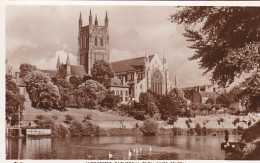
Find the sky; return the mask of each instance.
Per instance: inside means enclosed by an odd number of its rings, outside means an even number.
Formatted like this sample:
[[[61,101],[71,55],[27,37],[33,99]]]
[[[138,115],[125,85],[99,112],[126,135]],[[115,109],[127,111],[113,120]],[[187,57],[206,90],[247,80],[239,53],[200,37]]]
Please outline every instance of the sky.
[[[88,19],[90,8],[93,16],[97,14],[99,25],[104,25],[105,12],[108,11],[109,23],[110,47],[110,61],[115,61],[143,56],[145,55],[145,48],[151,54],[157,54],[162,60],[164,49],[167,59],[171,80],[174,81],[175,75],[177,75],[180,88],[181,87],[210,84],[209,75],[203,76],[203,70],[199,69],[198,61],[189,61],[188,58],[192,56],[194,51],[186,47],[192,43],[186,41],[182,34],[184,31],[184,27],[171,22],[168,17],[175,11],[175,8],[170,6],[90,6],[84,5],[78,6],[74,5],[58,6],[47,6],[49,5],[39,6],[35,5],[25,6],[6,6],[6,58],[15,71],[18,71],[21,63],[27,63],[35,65],[41,69],[55,69],[58,56],[60,56],[61,62],[65,63],[68,53],[72,64],[76,64],[78,29],[78,18],[81,11],[83,22],[83,26],[88,25]]]

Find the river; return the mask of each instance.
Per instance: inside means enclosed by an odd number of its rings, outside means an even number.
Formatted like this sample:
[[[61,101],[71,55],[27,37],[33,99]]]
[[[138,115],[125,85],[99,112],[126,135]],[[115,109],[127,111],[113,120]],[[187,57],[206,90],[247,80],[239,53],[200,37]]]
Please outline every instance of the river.
[[[52,138],[31,138],[13,139],[15,138],[6,139],[6,155],[7,159],[66,159],[105,160],[111,159],[114,160],[129,160],[127,159],[136,160],[136,159],[143,160],[174,160],[183,159],[187,160],[192,159],[212,160],[211,159],[225,160],[225,152],[220,150],[220,145],[224,140],[223,135],[211,136],[184,136],[136,136],[94,137],[88,137]],[[238,136],[236,135],[230,135],[230,141],[238,141]],[[130,158],[129,154],[129,149],[133,155]],[[112,157],[108,158],[110,153]]]

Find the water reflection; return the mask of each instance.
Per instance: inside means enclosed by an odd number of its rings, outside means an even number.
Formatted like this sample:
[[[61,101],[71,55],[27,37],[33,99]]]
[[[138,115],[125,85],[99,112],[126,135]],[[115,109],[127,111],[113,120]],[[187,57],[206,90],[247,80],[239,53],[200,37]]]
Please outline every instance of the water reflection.
[[[113,155],[111,159],[123,160],[132,159],[146,160],[147,159],[160,159],[164,160],[181,159],[219,159],[223,160],[225,157],[225,153],[220,148],[220,143],[223,142],[223,136],[164,136],[144,137],[140,136],[132,137],[124,136],[122,137],[92,137],[70,138],[42,138],[6,139],[6,149],[7,159],[89,159],[94,160],[96,159],[105,160],[109,159],[109,151],[111,155]],[[230,141],[235,141],[238,137],[233,135]],[[131,153],[131,158],[129,155],[129,150]]]

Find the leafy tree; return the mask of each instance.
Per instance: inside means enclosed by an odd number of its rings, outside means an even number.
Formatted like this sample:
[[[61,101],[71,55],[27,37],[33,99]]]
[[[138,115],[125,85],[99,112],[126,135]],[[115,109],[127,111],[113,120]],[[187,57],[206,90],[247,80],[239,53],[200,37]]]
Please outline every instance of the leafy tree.
[[[245,81],[240,84],[241,88],[239,95],[242,99],[242,101],[249,110],[254,111],[259,111],[260,109],[260,72],[253,74],[245,80]]]
[[[142,125],[141,130],[146,134],[150,134],[152,135],[157,133],[158,131],[158,122],[153,119],[149,117],[147,117],[143,123],[143,127]]]
[[[175,122],[177,122],[178,118],[177,116],[170,116],[168,119],[167,123],[171,125],[174,125]]]
[[[93,79],[99,82],[105,86],[108,86],[110,82],[111,79],[114,75],[110,66],[109,63],[108,63],[103,60],[100,60],[96,61],[93,65],[93,66],[91,70],[91,72]]]
[[[201,135],[202,133],[202,129],[199,123],[196,123],[195,130],[195,132],[198,134],[196,135]]]
[[[96,106],[101,103],[101,102],[105,97],[106,89],[103,85],[96,81],[92,80],[88,80],[84,83],[83,83],[80,85],[78,87],[75,91],[74,94],[76,97],[77,106],[80,107],[88,107],[88,108]]]
[[[22,78],[26,76],[27,74],[28,73],[36,70],[36,66],[25,63],[24,63],[20,65],[20,78]]]
[[[36,71],[29,72],[24,78],[24,80],[26,84],[26,89],[32,102],[32,105],[36,107],[36,108],[41,107],[47,109],[56,108],[58,103],[58,101],[60,98],[59,91],[58,87],[51,82],[51,78],[47,75],[46,74],[36,70]]]
[[[170,21],[185,25],[186,31],[184,34],[188,41],[194,42],[189,48],[195,49],[195,54],[189,59],[194,60],[199,60],[200,67],[206,71],[203,73],[211,73],[211,80],[216,82],[220,86],[225,87],[232,83],[235,79],[240,77],[245,74],[252,75],[252,78],[259,78],[260,60],[260,16],[260,11],[258,7],[223,7],[219,6],[213,7],[208,7],[205,6],[201,7],[184,7],[170,16]],[[258,93],[252,96],[248,95],[245,102],[249,109],[259,108],[259,103],[254,103],[252,107],[250,104],[253,101],[258,101],[254,99],[259,97]],[[245,82],[243,86],[247,89],[259,89],[259,84],[255,86],[254,82]],[[247,81],[250,81],[249,77]]]
[[[260,59],[259,56],[259,49],[260,33],[259,28],[260,16],[259,18],[260,10],[256,7],[207,7],[202,6],[198,7],[185,7],[171,15],[171,21],[180,24],[184,24],[186,27],[186,31],[184,34],[188,41],[194,42],[190,48],[196,49],[195,54],[189,59],[199,59],[200,66],[208,72],[212,72],[212,79],[222,86],[232,83],[235,77],[239,77],[243,72],[247,73],[251,71],[259,68]]]
[[[81,82],[80,78],[78,78],[78,77],[73,75],[73,77],[72,75],[69,79],[69,83],[73,85],[75,89],[76,88],[77,88]]]
[[[185,98],[184,97],[184,93],[180,90],[176,88],[173,88],[169,93],[169,97],[170,95],[172,99],[176,109],[179,113],[178,113],[179,115],[185,113],[185,111],[187,108],[187,102]]]
[[[117,105],[120,101],[120,96],[118,95],[113,95],[115,94],[111,91],[108,91],[106,94],[105,98],[102,100],[101,105],[101,106],[106,107],[111,109],[117,106]]]
[[[149,92],[145,92],[147,93],[141,93],[139,97],[139,101],[140,107],[143,109],[141,110],[145,110],[145,114],[151,116],[149,117],[153,117],[158,120],[159,118],[160,120],[161,116],[159,112],[159,110],[155,102],[156,101],[152,94]]]
[[[6,108],[5,106],[6,114],[5,112],[7,123],[8,123],[12,125],[17,125],[18,123],[18,114],[22,115],[22,111],[24,110],[24,103],[25,99],[23,95],[20,94],[19,89],[12,79],[13,78],[9,75],[6,75]],[[20,113],[18,113],[19,109],[18,107],[20,107]]]

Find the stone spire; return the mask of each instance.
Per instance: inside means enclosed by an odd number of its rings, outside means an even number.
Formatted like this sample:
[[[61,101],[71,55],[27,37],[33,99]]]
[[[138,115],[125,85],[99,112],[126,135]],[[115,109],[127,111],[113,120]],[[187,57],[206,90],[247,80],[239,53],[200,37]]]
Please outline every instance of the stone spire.
[[[90,10],[89,21],[89,25],[92,25],[92,17],[91,8]]]
[[[108,27],[108,15],[106,10],[105,24],[105,27]]]
[[[95,20],[95,25],[98,26],[97,14],[96,13]]]
[[[58,55],[58,58],[56,68],[59,69],[60,65],[60,57]]]

